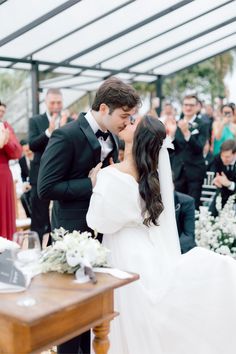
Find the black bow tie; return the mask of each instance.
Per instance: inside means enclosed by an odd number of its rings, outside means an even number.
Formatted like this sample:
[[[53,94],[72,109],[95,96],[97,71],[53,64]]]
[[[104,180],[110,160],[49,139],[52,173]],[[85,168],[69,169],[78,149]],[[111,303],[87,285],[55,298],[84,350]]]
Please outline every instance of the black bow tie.
[[[98,130],[95,135],[96,135],[97,138],[101,137],[105,140],[103,141],[106,141],[109,135],[109,132],[104,132],[99,129]]]

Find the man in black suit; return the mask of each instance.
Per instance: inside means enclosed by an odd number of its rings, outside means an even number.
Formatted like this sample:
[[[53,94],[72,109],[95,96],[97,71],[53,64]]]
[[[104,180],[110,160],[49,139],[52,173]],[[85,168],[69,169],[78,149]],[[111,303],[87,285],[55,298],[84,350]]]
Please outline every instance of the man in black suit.
[[[117,162],[118,154],[118,144],[117,139],[114,134],[118,134],[122,130],[129,124],[131,115],[135,113],[140,100],[139,96],[132,87],[115,78],[109,78],[100,87],[97,92],[91,110],[85,114],[81,113],[77,120],[53,132],[52,136],[42,158],[39,174],[38,187],[39,196],[44,199],[49,199],[54,200],[52,219],[52,229],[57,228],[61,226],[70,231],[76,230],[85,231],[89,229],[86,223],[86,216],[93,187],[95,186],[97,174],[100,168],[108,165],[112,160]],[[58,353],[77,353],[79,344],[78,338],[75,338],[70,341],[58,347]],[[82,335],[80,344],[83,354],[90,353],[90,341],[87,334]]]
[[[222,200],[222,206],[224,206],[231,195],[236,193],[236,141],[233,139],[229,139],[224,142],[221,146],[220,150],[220,154],[216,156],[214,161],[214,165],[216,176],[213,181],[217,188],[217,192],[211,205],[210,206],[210,210],[213,216],[217,216],[218,213],[216,207],[216,199],[219,194],[221,194]]]
[[[31,229],[39,234],[41,242],[44,234],[50,232],[49,207],[49,200],[40,200],[37,193],[37,184],[39,168],[42,155],[48,143],[50,137],[55,128],[59,126],[60,113],[62,109],[62,97],[61,92],[57,89],[49,89],[47,93],[45,102],[46,104],[47,110],[44,114],[36,115],[29,120],[29,145],[34,154],[34,158],[31,162],[30,175],[30,183],[32,187],[31,192],[31,206],[32,210],[31,223]]]
[[[21,170],[21,177],[23,184],[23,193],[20,198],[27,217],[31,218],[31,197],[30,199],[31,187],[29,181],[30,162],[31,162],[33,158],[33,154],[31,150],[29,149],[29,145],[27,141],[23,139],[20,142],[23,152],[23,156],[19,159],[19,163]]]
[[[208,126],[203,122],[196,115],[197,104],[198,100],[196,96],[185,96],[183,103],[183,117],[178,122],[174,130],[168,127],[169,133],[173,136],[174,140],[173,142],[175,149],[171,156],[171,161],[175,179],[175,187],[177,191],[190,195],[195,199],[195,208],[199,208],[201,192],[205,171],[205,164],[203,156],[203,149],[208,136]]]
[[[181,253],[186,253],[191,249],[196,246],[195,239],[195,204],[193,198],[185,194],[174,191],[175,211],[177,225],[180,242],[181,249]]]

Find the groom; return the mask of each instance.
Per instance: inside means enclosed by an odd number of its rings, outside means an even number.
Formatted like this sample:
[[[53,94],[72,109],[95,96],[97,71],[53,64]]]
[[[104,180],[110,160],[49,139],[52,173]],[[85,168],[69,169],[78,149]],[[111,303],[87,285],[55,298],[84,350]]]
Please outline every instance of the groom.
[[[62,227],[70,231],[76,230],[85,231],[91,231],[86,224],[86,216],[93,188],[95,186],[97,174],[101,167],[107,166],[111,160],[117,162],[118,152],[118,145],[116,135],[128,125],[130,121],[130,117],[135,113],[137,108],[140,103],[140,98],[133,88],[116,78],[113,77],[108,79],[101,85],[96,94],[91,110],[85,114],[81,113],[76,121],[70,123],[61,128],[54,131],[50,139],[41,161],[38,182],[38,193],[41,199],[54,200],[52,215],[52,229]],[[78,353],[79,344],[84,354],[90,353],[90,341],[88,332],[81,336],[73,339],[63,344],[58,347],[58,354],[71,353]]]

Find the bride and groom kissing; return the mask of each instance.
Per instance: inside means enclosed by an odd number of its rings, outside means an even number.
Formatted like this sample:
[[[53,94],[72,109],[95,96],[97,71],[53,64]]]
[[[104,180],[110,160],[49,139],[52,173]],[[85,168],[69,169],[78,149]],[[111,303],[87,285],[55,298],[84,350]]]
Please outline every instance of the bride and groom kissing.
[[[111,251],[111,260],[113,266],[140,274],[140,280],[118,291],[115,298],[116,308],[120,313],[119,318],[113,321],[111,333],[111,354],[122,354],[156,353],[165,354],[210,354],[233,353],[233,333],[236,322],[236,265],[234,260],[197,247],[181,257],[176,225],[170,164],[167,149],[169,145],[164,126],[158,119],[147,116],[134,124],[129,124],[129,119],[135,112],[140,103],[140,98],[132,87],[115,78],[110,78],[103,83],[98,90],[91,110],[86,114],[80,114],[78,120],[54,131],[42,159],[39,174],[38,191],[41,198],[54,200],[52,216],[52,228],[63,226],[70,231],[76,229],[82,231],[93,229],[103,234],[103,242]],[[77,353],[80,346],[84,354],[89,353],[89,335],[85,334],[58,347],[58,353]],[[125,159],[122,163],[109,165],[112,161],[117,162],[118,151],[116,134],[126,141]]]

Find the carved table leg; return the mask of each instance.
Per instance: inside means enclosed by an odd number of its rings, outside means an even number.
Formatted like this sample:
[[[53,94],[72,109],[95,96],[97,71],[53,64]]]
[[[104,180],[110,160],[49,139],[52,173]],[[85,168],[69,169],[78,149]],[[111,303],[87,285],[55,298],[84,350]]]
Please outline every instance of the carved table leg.
[[[110,328],[110,323],[111,322],[107,321],[93,328],[93,332],[95,336],[93,340],[93,348],[96,354],[107,354],[110,345],[108,336]]]

